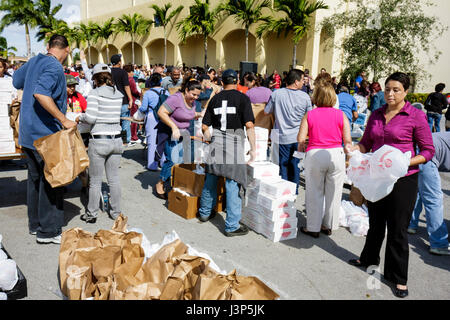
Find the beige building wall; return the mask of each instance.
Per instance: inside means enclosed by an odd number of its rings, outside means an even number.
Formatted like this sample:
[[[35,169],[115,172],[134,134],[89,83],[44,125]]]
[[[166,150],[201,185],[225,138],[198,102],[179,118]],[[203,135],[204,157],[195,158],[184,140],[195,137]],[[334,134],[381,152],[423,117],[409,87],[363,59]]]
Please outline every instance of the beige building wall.
[[[314,78],[323,67],[334,76],[338,76],[343,67],[342,50],[337,44],[347,34],[343,30],[336,33],[335,38],[331,38],[321,30],[320,25],[323,19],[335,13],[346,9],[339,6],[340,0],[325,0],[330,10],[319,10],[313,17],[310,31],[300,43],[297,48],[297,64],[309,70]],[[245,40],[243,27],[235,22],[233,17],[229,17],[219,23],[214,34],[208,40],[208,64],[215,68],[239,68],[239,62],[245,60]],[[249,41],[249,60],[258,62],[258,72],[271,74],[275,68],[280,73],[289,69],[292,64],[293,46],[290,35],[277,37],[274,33],[262,39],[256,38],[256,26],[251,27]],[[153,19],[154,10],[148,7],[152,4],[163,5],[167,0],[81,0],[81,14],[83,23],[90,20],[101,23],[112,17],[118,18],[123,14],[139,13],[145,17]],[[168,37],[168,44],[167,65],[180,65],[184,63],[189,66],[196,65],[203,66],[204,53],[203,46],[203,39],[196,36],[190,37],[184,44],[180,40],[175,26],[169,26],[167,31]],[[415,91],[431,92],[437,82],[448,82],[450,72],[448,62],[450,58],[450,31],[446,31],[435,44],[442,53],[438,63],[432,66],[428,62],[429,58],[421,54],[420,59],[424,66],[433,76],[430,81],[419,81],[420,85]],[[153,27],[146,36],[136,39],[135,64],[148,64],[163,63],[164,48],[163,43],[163,29]],[[113,46],[113,52],[123,54],[124,63],[130,63],[132,59],[131,55],[130,36],[120,34],[110,41]],[[448,20],[446,16],[450,10],[450,1],[444,0],[433,0],[437,7],[431,8],[427,14],[435,15],[440,18],[441,22],[448,25]],[[193,1],[172,0],[172,9],[180,5],[186,6],[174,22],[179,21],[188,14],[189,6]],[[105,43],[96,43],[95,47],[97,56],[93,61],[106,62]],[[217,5],[221,0],[211,0],[212,6]]]

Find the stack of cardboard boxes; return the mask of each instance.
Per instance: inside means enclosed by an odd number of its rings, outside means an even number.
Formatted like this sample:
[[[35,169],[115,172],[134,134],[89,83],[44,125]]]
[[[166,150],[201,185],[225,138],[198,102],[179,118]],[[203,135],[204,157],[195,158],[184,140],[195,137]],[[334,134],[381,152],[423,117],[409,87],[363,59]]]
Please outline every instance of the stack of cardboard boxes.
[[[268,143],[269,139],[269,130],[264,128],[259,127],[255,127],[255,157],[254,161],[266,161],[267,159],[267,153],[269,145]],[[250,160],[250,156],[248,153],[250,149],[250,145],[247,138],[246,138],[245,143],[245,160],[248,161]]]
[[[186,219],[192,219],[196,217],[200,204],[200,200],[205,180],[205,174],[200,172],[203,166],[192,164],[177,164],[172,167],[172,185],[173,189],[168,193],[168,209]],[[214,210],[217,212],[222,212],[225,207],[225,178],[218,178],[217,195],[217,202]]]
[[[9,110],[9,106],[12,102],[12,97],[13,87],[11,78],[0,78],[0,154],[4,154],[15,153],[16,149],[14,138],[14,134],[10,124]]]
[[[263,235],[272,241],[275,242],[296,238],[297,234],[297,220],[295,204],[296,194],[296,184],[282,179],[279,175],[279,167],[273,163],[267,162],[254,162],[248,166],[248,177],[251,182],[246,194],[245,205],[242,214],[242,222],[254,231]]]

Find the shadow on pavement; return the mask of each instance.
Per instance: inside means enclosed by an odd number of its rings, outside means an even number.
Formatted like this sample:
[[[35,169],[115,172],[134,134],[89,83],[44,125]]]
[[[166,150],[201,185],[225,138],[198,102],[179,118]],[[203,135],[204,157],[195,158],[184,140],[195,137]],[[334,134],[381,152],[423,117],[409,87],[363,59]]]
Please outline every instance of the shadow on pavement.
[[[125,149],[121,157],[128,160],[132,160],[138,163],[144,167],[148,166],[147,165],[147,150],[142,146],[137,147],[139,148],[125,148]]]
[[[64,223],[63,227],[67,226],[73,218],[80,215],[81,211],[81,208],[78,206],[73,204],[73,203],[66,201],[64,201]]]
[[[8,177],[4,178],[0,178],[0,208],[10,207],[22,205],[26,205],[27,201],[27,180],[18,181],[15,177]]]

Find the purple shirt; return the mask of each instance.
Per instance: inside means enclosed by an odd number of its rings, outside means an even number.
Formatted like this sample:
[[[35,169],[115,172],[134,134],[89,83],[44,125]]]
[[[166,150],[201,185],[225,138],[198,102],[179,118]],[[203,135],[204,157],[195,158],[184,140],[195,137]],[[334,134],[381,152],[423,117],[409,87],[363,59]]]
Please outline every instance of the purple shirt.
[[[180,129],[187,129],[190,125],[190,121],[195,118],[195,109],[193,108],[188,109],[185,102],[184,98],[181,92],[177,92],[170,96],[164,101],[163,106],[168,110],[170,114],[170,118],[176,125]]]
[[[405,105],[398,114],[394,116],[388,124],[386,124],[385,113],[387,105],[380,108],[373,112],[368,121],[366,129],[362,138],[359,144],[363,145],[367,152],[374,152],[384,145],[388,145],[397,148],[403,152],[411,151],[411,158],[415,156],[415,146],[417,145],[420,151],[419,155],[422,155],[428,162],[432,159],[435,153],[431,131],[427,121],[427,118],[424,112],[413,107],[407,100]],[[419,172],[419,166],[410,166],[406,176]]]
[[[265,87],[261,86],[259,87],[255,87],[248,90],[246,94],[250,99],[251,103],[256,104],[263,103],[267,103],[269,100],[272,93],[272,91]]]

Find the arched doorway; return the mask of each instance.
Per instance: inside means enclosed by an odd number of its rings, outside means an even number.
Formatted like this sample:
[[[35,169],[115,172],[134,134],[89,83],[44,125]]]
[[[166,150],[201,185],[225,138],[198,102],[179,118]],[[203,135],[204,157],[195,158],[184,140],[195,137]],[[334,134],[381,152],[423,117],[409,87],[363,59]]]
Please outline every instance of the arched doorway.
[[[266,61],[267,69],[267,73],[270,74],[276,69],[281,75],[283,71],[289,71],[293,58],[293,47],[292,34],[288,34],[286,38],[282,33],[278,38],[276,33],[269,33],[264,39]],[[297,46],[297,65],[301,65],[305,66],[306,61],[306,57],[307,41],[305,36],[300,42]]]
[[[99,63],[99,53],[97,49],[95,47],[91,46],[90,49],[90,58],[89,55],[89,49],[87,48],[85,49],[85,53],[86,59],[88,64],[95,64]]]
[[[230,32],[224,37],[222,41],[224,53],[224,58],[225,68],[232,68],[238,70],[240,66],[240,62],[245,60],[245,30],[235,30]],[[255,61],[256,42],[256,38],[249,32],[248,47],[248,61]]]
[[[325,68],[330,74],[332,72],[333,56],[333,43],[334,38],[329,35],[325,30],[322,30],[320,34],[319,57],[319,63],[318,68],[320,69],[316,70],[319,72],[321,68]]]
[[[109,51],[109,57],[108,59],[107,54],[106,45],[103,47],[101,55],[102,55],[103,61],[104,63],[109,64],[110,62],[111,57],[116,54],[118,54],[118,48],[111,44],[108,45]]]
[[[186,66],[197,66],[204,67],[204,46],[203,37],[196,35],[188,38],[185,43],[180,43],[179,47],[181,52],[182,62],[186,64]],[[212,38],[208,38],[207,46],[207,63],[211,66],[215,66],[216,62],[216,42]]]
[[[164,39],[156,39],[149,44],[146,49],[148,54],[149,59],[149,63],[152,65],[157,64],[163,64],[164,62]],[[171,42],[167,40],[167,59],[166,64],[169,65],[174,65],[175,61],[174,60],[174,46]]]
[[[131,42],[128,43],[122,47],[122,52],[123,56],[124,64],[129,64],[133,63],[132,46]],[[135,42],[134,45],[134,64],[138,65],[142,65],[143,63],[143,52],[142,48],[139,44]]]

